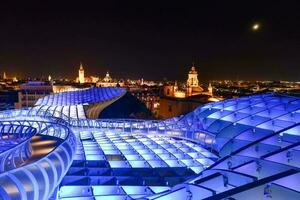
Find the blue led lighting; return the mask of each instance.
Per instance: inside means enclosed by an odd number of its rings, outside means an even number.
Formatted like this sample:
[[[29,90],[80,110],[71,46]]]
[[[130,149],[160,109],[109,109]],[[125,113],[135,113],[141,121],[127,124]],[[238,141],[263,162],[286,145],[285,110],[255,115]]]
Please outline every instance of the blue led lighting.
[[[161,120],[95,119],[87,119],[83,104],[90,103],[100,103],[105,100],[116,99],[125,92],[119,88],[100,89],[92,89],[51,95],[40,100],[34,108],[0,112],[0,162],[1,166],[0,177],[0,197],[7,199],[52,199],[71,200],[78,199],[167,199],[177,200],[186,199],[262,199],[266,198],[279,199],[300,199],[300,99],[283,95],[267,94],[245,97],[207,104],[198,108],[184,116]],[[40,149],[36,147],[40,144],[45,145]],[[45,138],[36,142],[39,137]]]

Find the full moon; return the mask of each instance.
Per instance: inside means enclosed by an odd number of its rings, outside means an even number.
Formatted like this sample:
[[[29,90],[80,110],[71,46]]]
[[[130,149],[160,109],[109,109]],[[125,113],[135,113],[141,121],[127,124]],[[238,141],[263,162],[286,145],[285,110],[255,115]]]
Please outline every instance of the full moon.
[[[260,24],[257,23],[253,24],[252,29],[252,30],[256,31],[260,28]]]

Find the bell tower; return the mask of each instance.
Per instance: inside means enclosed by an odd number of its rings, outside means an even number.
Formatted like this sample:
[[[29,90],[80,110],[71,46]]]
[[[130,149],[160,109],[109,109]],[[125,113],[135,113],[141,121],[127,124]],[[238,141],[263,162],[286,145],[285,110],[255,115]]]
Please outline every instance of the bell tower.
[[[188,74],[187,87],[197,87],[199,86],[198,77],[198,73],[195,68],[194,64],[193,62],[191,69]]]
[[[82,63],[80,63],[80,67],[78,73],[79,71],[79,74],[78,79],[80,84],[81,84],[85,83],[84,70]]]

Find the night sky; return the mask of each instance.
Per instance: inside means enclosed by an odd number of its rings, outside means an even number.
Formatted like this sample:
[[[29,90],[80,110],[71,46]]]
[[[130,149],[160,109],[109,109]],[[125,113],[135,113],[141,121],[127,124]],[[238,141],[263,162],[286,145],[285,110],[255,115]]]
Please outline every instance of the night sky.
[[[1,2],[0,15],[0,71],[6,71],[8,75],[47,77],[50,73],[54,78],[63,77],[76,78],[79,62],[83,62],[87,75],[98,75],[103,77],[108,70],[112,77],[123,78],[139,78],[159,80],[166,78],[170,80],[185,80],[191,63],[195,62],[199,71],[200,82],[214,79],[283,80],[300,80],[300,4],[295,1],[256,1],[252,0],[228,1],[125,1],[108,1],[82,1],[78,3],[70,1],[51,3],[45,3],[45,1],[20,3],[5,5]],[[256,31],[251,30],[251,26],[257,22],[261,24],[261,28]]]

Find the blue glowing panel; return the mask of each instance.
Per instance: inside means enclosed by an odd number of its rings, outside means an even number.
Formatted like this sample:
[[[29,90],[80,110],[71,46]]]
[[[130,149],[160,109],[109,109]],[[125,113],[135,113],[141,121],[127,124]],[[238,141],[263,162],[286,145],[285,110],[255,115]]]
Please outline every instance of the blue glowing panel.
[[[1,121],[0,130],[1,156],[0,196],[12,196],[16,199],[35,199],[48,199],[58,184],[57,199],[71,200],[110,199],[195,199],[212,198],[220,193],[220,198],[230,198],[255,197],[262,199],[269,197],[280,199],[284,196],[288,199],[299,199],[300,184],[299,180],[300,158],[299,98],[289,97],[271,93],[222,101],[205,105],[184,116],[160,121],[129,120],[125,119],[89,120],[78,120],[85,117],[83,106],[91,102],[106,101],[119,95],[118,90],[104,89],[91,89],[62,94],[57,94],[41,99],[36,107],[28,110],[6,111],[0,113]],[[36,133],[57,139],[56,148],[37,159],[29,159],[25,166],[23,162],[31,156],[30,152],[31,138]],[[41,143],[47,144],[47,139]],[[231,190],[237,193],[227,192]]]
[[[93,191],[91,187],[89,186],[64,186],[62,187],[61,187],[59,192],[59,196],[63,198],[70,197],[85,197],[90,196],[94,193],[91,192]]]
[[[117,186],[109,186],[103,185],[101,186],[92,186],[94,195],[96,196],[111,195],[121,195],[126,194],[122,188],[123,187]]]
[[[296,127],[289,129],[286,131],[284,131],[284,134],[286,134],[300,136],[300,126],[296,126]]]
[[[300,173],[297,173],[297,174],[285,177],[286,178],[282,178],[275,181],[274,183],[282,186],[285,187],[289,188],[298,192],[300,192]]]

